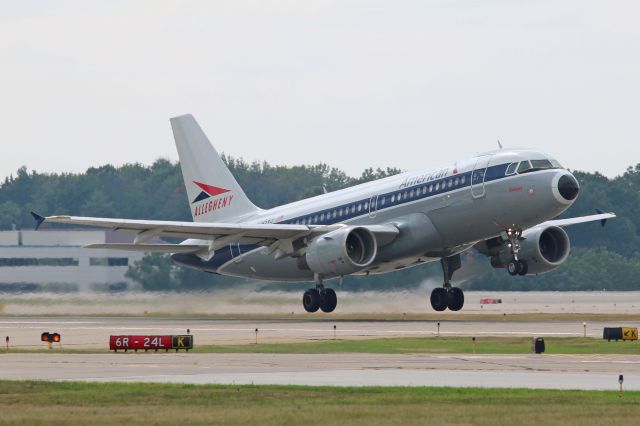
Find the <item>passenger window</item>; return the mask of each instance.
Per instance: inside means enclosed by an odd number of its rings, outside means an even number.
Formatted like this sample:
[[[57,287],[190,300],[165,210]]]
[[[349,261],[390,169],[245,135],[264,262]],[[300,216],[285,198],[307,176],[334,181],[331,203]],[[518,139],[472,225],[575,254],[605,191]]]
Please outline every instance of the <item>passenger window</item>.
[[[450,178],[448,181],[448,187],[451,188],[453,183],[452,184],[452,180]]]
[[[337,214],[337,212],[338,211],[334,210],[332,216],[334,218],[336,218]]]
[[[391,201],[392,203],[395,202],[395,195],[392,195],[391,197]]]
[[[413,198],[414,196],[414,192],[413,188],[410,192],[410,197]]]
[[[324,216],[325,216],[323,212],[320,216],[320,221],[323,221],[324,220]]]
[[[511,175],[515,173],[519,163],[515,162],[510,164],[509,165],[506,170],[505,175]]]
[[[430,186],[429,184],[429,189],[428,189],[430,193],[433,191],[433,184],[431,184]]]
[[[440,182],[436,183],[435,187],[435,191],[438,191],[439,189],[440,183],[438,183]]]
[[[357,210],[359,213],[362,209],[362,203],[360,203],[359,205],[358,203]]]
[[[465,183],[465,176],[462,176],[461,179],[461,184],[464,185]]]
[[[457,186],[459,185],[459,178],[456,177],[454,181],[454,185]]]
[[[386,197],[384,195],[381,199],[381,205],[384,206],[386,201]]]
[[[370,204],[366,203],[365,202],[364,207],[365,210],[368,209],[369,205]]]

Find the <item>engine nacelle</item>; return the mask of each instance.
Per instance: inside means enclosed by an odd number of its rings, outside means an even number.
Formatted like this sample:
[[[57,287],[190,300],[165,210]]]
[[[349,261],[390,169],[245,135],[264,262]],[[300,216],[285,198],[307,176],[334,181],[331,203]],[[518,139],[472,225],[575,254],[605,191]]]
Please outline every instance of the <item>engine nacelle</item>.
[[[306,251],[305,260],[310,270],[324,276],[338,276],[351,274],[363,270],[373,262],[377,253],[377,241],[372,232],[363,227],[346,227],[323,235],[311,241]]]
[[[567,260],[570,250],[570,241],[568,235],[562,228],[555,226],[548,227],[536,227],[523,232],[518,258],[527,262],[528,270],[527,275],[535,275],[545,273],[554,270]],[[505,246],[498,253],[491,258],[491,263],[494,268],[505,268],[511,258],[510,250]]]

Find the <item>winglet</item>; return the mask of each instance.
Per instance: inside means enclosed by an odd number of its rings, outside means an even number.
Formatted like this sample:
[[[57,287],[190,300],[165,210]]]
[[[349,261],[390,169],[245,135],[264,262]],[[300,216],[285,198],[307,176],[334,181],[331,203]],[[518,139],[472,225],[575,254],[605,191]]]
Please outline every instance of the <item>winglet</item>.
[[[38,229],[43,222],[45,221],[45,217],[42,216],[32,211],[31,210],[31,215],[33,216],[36,221],[36,225],[35,230],[39,230]]]
[[[604,227],[605,226],[608,219],[602,219],[600,222],[602,227]],[[596,208],[595,210],[598,214],[602,214],[605,213],[601,210]]]

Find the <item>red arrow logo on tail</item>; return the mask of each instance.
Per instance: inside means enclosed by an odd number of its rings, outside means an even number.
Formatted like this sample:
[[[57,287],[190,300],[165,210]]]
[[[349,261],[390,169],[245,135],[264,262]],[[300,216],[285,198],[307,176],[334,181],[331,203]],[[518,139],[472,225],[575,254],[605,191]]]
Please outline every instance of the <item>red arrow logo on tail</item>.
[[[213,186],[202,183],[201,182],[193,181],[193,183],[194,183],[211,196],[215,196],[228,192],[230,192],[230,190]]]

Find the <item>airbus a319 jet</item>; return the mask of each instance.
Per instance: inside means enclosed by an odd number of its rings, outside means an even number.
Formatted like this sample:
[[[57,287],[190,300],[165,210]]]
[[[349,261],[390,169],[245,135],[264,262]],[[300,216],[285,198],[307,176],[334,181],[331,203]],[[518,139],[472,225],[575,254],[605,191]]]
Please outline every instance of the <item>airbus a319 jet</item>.
[[[580,187],[575,177],[550,156],[533,150],[499,149],[436,168],[404,173],[266,210],[257,207],[248,198],[192,116],[184,115],[170,119],[194,222],[98,218],[61,215],[44,217],[32,212],[39,225],[46,222],[108,228],[135,233],[133,244],[91,244],[90,248],[169,253],[176,264],[224,275],[272,281],[313,281],[316,285],[303,293],[303,307],[308,312],[333,312],[337,305],[336,292],[323,284],[325,280],[354,274],[361,275],[381,274],[436,261],[441,262],[444,278],[443,286],[432,290],[429,303],[435,311],[460,310],[464,304],[464,292],[451,284],[453,274],[461,265],[461,253],[474,248],[489,258],[493,267],[505,269],[511,275],[541,274],[558,268],[569,256],[570,242],[564,227],[585,222],[606,220],[615,217],[612,212],[568,219],[554,219],[576,201]],[[153,237],[176,237],[185,239],[181,244],[150,244]]]

